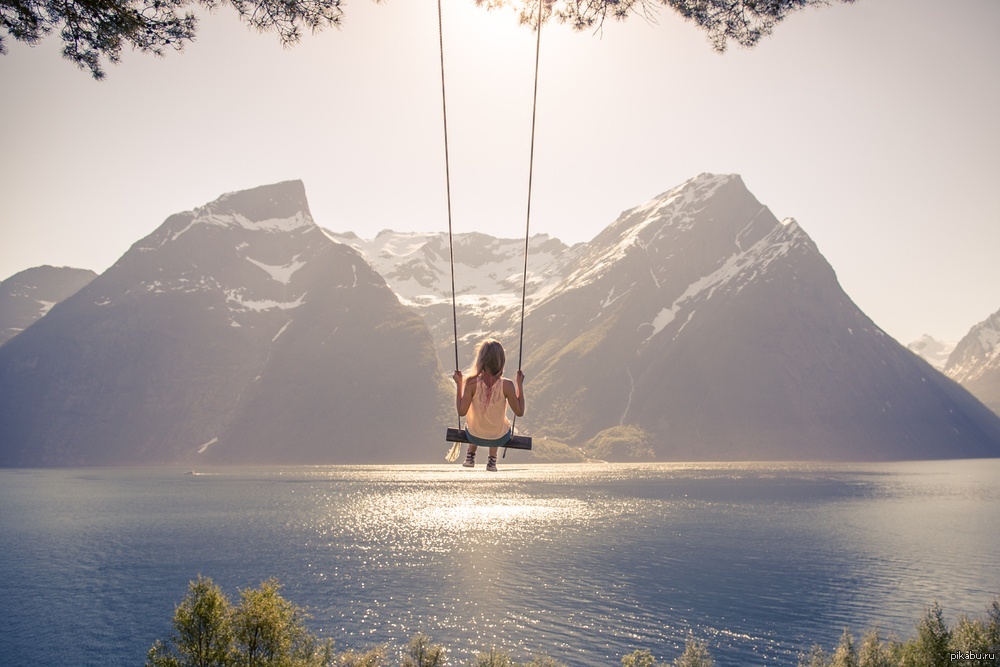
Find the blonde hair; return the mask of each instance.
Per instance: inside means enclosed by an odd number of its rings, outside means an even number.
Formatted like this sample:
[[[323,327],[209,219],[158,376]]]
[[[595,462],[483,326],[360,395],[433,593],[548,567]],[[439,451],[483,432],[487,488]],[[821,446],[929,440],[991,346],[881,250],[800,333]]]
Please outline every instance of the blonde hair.
[[[486,339],[477,346],[472,367],[468,371],[468,376],[477,376],[484,371],[494,376],[501,376],[505,365],[505,353],[502,345],[498,340],[492,339]]]

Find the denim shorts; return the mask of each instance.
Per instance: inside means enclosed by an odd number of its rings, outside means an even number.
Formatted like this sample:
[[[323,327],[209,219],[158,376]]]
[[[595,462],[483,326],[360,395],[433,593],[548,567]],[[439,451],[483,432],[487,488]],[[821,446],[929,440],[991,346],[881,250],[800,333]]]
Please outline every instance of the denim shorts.
[[[477,437],[467,430],[466,431],[466,435],[469,442],[477,446],[490,447],[501,447],[507,444],[511,437],[511,432],[510,430],[500,438],[491,440]]]

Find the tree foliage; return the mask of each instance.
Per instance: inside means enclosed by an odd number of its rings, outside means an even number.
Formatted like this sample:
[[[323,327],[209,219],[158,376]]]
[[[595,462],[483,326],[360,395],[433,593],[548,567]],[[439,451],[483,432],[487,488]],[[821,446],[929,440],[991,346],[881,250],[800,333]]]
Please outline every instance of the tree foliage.
[[[793,12],[811,6],[827,5],[834,1],[852,3],[856,0],[476,0],[477,4],[492,8],[513,4],[519,7],[521,23],[536,25],[540,1],[546,3],[542,16],[553,16],[579,30],[600,29],[608,19],[623,20],[639,15],[651,20],[664,6],[697,25],[706,32],[714,49],[723,52],[731,42],[744,47],[753,47],[764,37],[771,34],[775,26]]]
[[[916,625],[916,635],[907,641],[882,637],[877,629],[868,630],[863,637],[860,648],[857,648],[852,635],[846,628],[833,654],[829,654],[817,644],[799,658],[799,667],[937,667],[945,665],[961,664],[968,667],[1000,667],[1000,595],[987,610],[986,619],[971,619],[967,616],[960,617],[954,628],[949,628],[939,603],[934,603]]]
[[[148,652],[146,667],[324,667],[333,663],[332,643],[322,641],[310,634],[304,624],[305,612],[279,594],[280,586],[274,579],[263,583],[260,588],[241,591],[241,602],[235,608],[219,587],[209,579],[200,576],[190,584],[188,593],[175,610],[173,621],[173,634],[166,640],[158,640]]]
[[[483,652],[477,655],[475,659],[470,663],[472,667],[515,667],[515,664],[508,653],[502,651],[498,651],[495,647],[491,647],[490,652]]]
[[[149,653],[147,663],[150,667],[226,667],[232,663],[232,609],[231,604],[219,587],[209,579],[199,576],[197,580],[190,583],[188,593],[175,610],[173,621],[174,634],[169,640],[156,642]]]
[[[233,6],[242,21],[261,32],[275,32],[285,46],[297,43],[305,30],[315,32],[331,26],[340,26],[343,17],[342,0],[0,0],[0,54],[6,53],[5,36],[34,46],[52,32],[58,32],[63,44],[63,55],[99,79],[105,76],[103,61],[118,63],[125,46],[141,52],[163,55],[167,49],[181,50],[196,34],[197,18],[191,7],[212,11],[224,6]],[[535,25],[540,2],[544,2],[544,15],[567,23],[580,30],[600,28],[607,19],[623,20],[638,15],[651,19],[664,7],[695,23],[707,33],[713,48],[723,52],[731,42],[746,47],[753,47],[790,13],[807,7],[855,0],[474,0],[477,4],[490,8],[515,5],[524,24]]]
[[[175,609],[170,637],[155,642],[147,655],[146,667],[390,667],[389,646],[381,645],[365,650],[348,650],[335,655],[330,641],[321,641],[305,628],[306,612],[281,596],[279,583],[273,579],[262,583],[259,588],[240,591],[240,603],[234,606],[210,579],[201,577],[190,583],[187,595]],[[847,628],[831,654],[818,644],[799,657],[799,667],[933,667],[958,663],[970,667],[1000,667],[1000,595],[994,599],[984,618],[960,617],[954,627],[949,627],[940,605],[934,603],[915,626],[916,634],[907,641],[884,637],[877,628],[866,631],[859,645]],[[426,634],[415,635],[401,656],[400,667],[444,667],[449,664],[444,647],[432,644]],[[467,667],[566,667],[544,654],[526,662],[518,662],[509,654],[494,647],[467,661]],[[715,667],[707,642],[690,636],[681,655],[668,664],[672,667]],[[667,667],[668,663],[659,663],[649,649],[640,649],[621,657],[621,667]]]
[[[430,639],[427,635],[420,633],[412,638],[409,644],[407,653],[404,657],[401,667],[442,667],[446,664],[445,659],[445,651],[443,647],[431,644]]]
[[[622,667],[656,667],[656,660],[649,649],[640,649],[622,657],[621,663]]]
[[[715,663],[711,656],[706,642],[693,637],[689,637],[686,642],[684,652],[672,662],[673,667],[714,667]]]
[[[253,667],[296,665],[308,666],[325,664],[326,653],[318,641],[307,631],[304,624],[305,616],[304,612],[279,594],[280,585],[273,579],[261,584],[260,588],[241,591],[241,602],[234,615],[233,622],[234,645],[242,665]]]
[[[262,32],[275,32],[284,46],[300,41],[304,29],[314,32],[326,27],[339,25],[342,17],[341,0],[0,0],[0,54],[6,54],[5,36],[34,46],[51,33],[58,32],[63,44],[62,55],[101,80],[105,75],[103,60],[114,64],[120,61],[123,48],[127,46],[140,52],[163,55],[167,49],[182,50],[185,43],[194,40],[198,19],[189,8],[193,5],[212,11],[226,5],[233,7],[242,21]]]
[[[339,667],[386,667],[387,654],[385,646],[378,646],[365,651],[349,650],[338,655],[335,664]]]

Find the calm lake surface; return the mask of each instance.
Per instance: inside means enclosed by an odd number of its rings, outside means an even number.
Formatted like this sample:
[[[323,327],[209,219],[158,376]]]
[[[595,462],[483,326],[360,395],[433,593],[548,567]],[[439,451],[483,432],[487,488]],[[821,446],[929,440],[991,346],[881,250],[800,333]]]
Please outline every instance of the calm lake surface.
[[[570,665],[619,665],[622,655],[646,647],[661,661],[673,661],[689,633],[707,640],[719,666],[790,665],[814,642],[833,645],[846,625],[858,634],[874,624],[908,638],[928,605],[937,599],[951,622],[963,612],[979,617],[1000,589],[1000,460],[865,464],[800,464],[524,465],[513,455],[501,461],[498,475],[452,465],[401,467],[319,467],[216,469],[192,475],[176,469],[0,470],[0,665],[141,665],[153,640],[169,635],[172,612],[197,574],[209,576],[231,595],[277,576],[287,598],[311,611],[313,631],[334,639],[338,651],[389,644],[392,656],[421,630],[448,648],[452,666],[494,646],[521,660],[544,653]]]

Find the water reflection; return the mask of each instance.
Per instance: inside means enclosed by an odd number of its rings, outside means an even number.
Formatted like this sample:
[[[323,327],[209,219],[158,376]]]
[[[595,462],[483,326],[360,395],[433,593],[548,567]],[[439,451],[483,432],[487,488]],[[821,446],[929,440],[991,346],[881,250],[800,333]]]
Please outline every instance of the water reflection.
[[[35,654],[49,646],[78,646],[69,663],[139,663],[152,640],[169,632],[169,614],[197,573],[212,577],[231,592],[276,575],[289,598],[311,610],[314,630],[335,639],[340,650],[384,643],[402,647],[415,632],[425,632],[452,650],[452,664],[462,664],[477,651],[496,646],[523,660],[539,649],[570,665],[613,665],[635,648],[648,648],[668,663],[679,653],[689,632],[708,640],[718,664],[795,666],[798,652],[814,642],[834,643],[845,624],[859,630],[875,623],[906,636],[926,605],[937,598],[950,616],[979,612],[1000,589],[994,556],[1000,549],[1000,461],[862,465],[780,464],[502,466],[499,475],[452,466],[219,469],[200,476],[160,470],[0,472],[2,597],[13,602],[0,618],[12,631],[0,638],[0,655],[17,656],[16,664],[54,664],[53,656]],[[80,636],[99,638],[86,644],[73,641]]]

